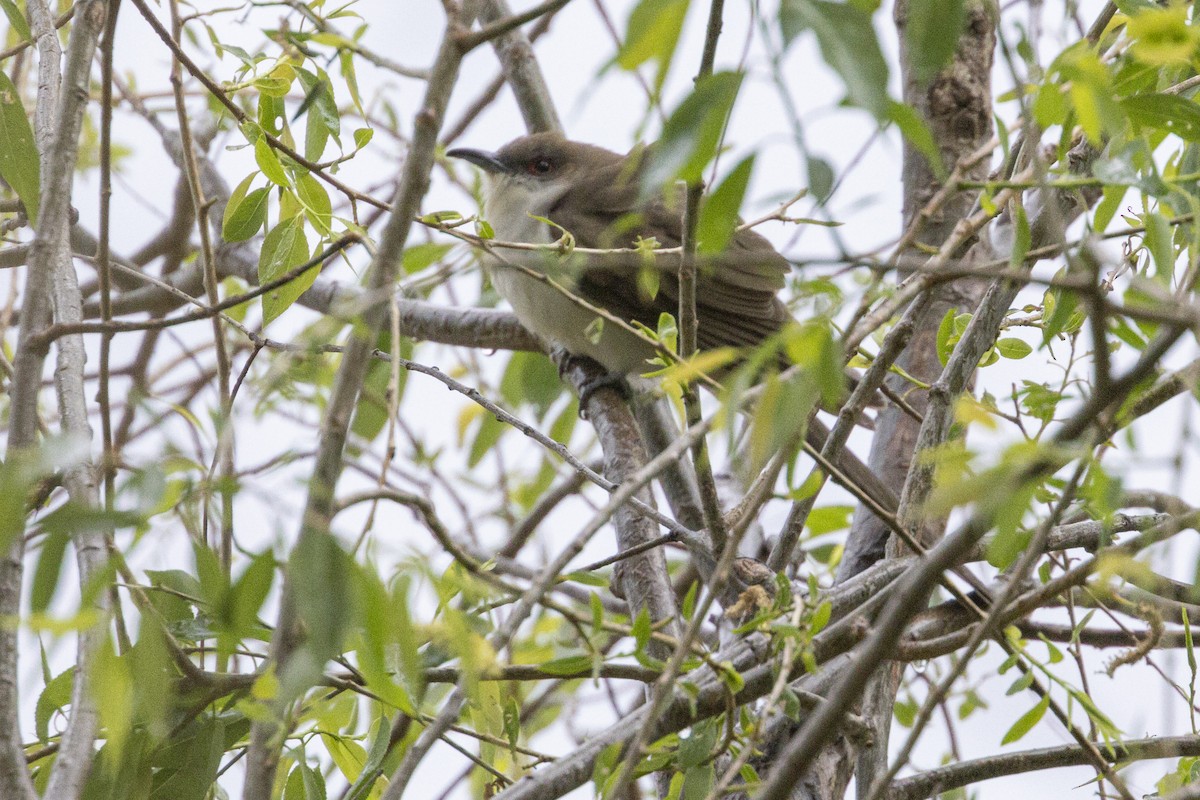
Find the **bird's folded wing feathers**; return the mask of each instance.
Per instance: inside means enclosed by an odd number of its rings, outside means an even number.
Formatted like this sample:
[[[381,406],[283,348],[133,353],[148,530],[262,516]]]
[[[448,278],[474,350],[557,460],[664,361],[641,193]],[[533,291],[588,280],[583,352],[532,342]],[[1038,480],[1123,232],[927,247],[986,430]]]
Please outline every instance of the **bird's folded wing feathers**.
[[[721,346],[751,347],[776,333],[791,318],[776,294],[783,287],[789,264],[764,237],[752,231],[739,231],[726,251],[733,257],[713,267],[700,267],[697,276],[697,314],[699,318],[699,343],[703,350]],[[658,199],[639,207],[637,175],[630,175],[625,161],[619,158],[605,168],[607,179],[570,192],[550,212],[549,219],[573,235],[578,246],[601,248],[632,247],[639,237],[655,237],[661,247],[678,247],[682,238],[681,203],[675,209]],[[663,271],[658,293],[652,298],[631,290],[636,280],[627,267],[606,268],[603,264],[589,263],[576,282],[576,289],[586,299],[623,318],[654,327],[661,312],[678,312],[678,283],[672,271]],[[626,217],[615,226],[611,220]]]

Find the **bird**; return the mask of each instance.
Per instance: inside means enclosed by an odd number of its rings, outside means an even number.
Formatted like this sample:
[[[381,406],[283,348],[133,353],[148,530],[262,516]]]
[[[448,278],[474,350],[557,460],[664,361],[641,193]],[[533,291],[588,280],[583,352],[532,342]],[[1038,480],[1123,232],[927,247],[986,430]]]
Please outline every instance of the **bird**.
[[[593,145],[570,140],[552,131],[519,137],[495,152],[466,148],[451,149],[446,156],[467,160],[483,171],[483,215],[499,241],[550,245],[568,231],[578,248],[630,248],[653,239],[663,248],[678,247],[683,239],[682,206],[656,196],[643,200],[641,175],[650,162],[650,149],[641,146],[624,155]],[[696,287],[697,344],[702,351],[727,346],[744,350],[761,345],[793,319],[778,296],[791,265],[763,236],[751,230],[737,230],[732,237],[727,251],[736,257],[724,260],[719,267],[698,269]],[[490,259],[492,283],[527,329],[574,355],[590,356],[614,374],[634,375],[652,370],[647,361],[657,355],[654,345],[619,325],[596,323],[597,315],[528,271],[547,272],[546,253],[506,250]],[[658,270],[657,292],[638,280],[626,262],[596,259],[568,278],[566,287],[582,299],[626,322],[635,322],[654,330],[662,313],[678,314],[678,281],[673,269]]]
[[[494,152],[470,148],[452,148],[445,155],[467,161],[483,171],[483,216],[498,241],[550,245],[568,232],[577,247],[608,249],[633,247],[653,239],[662,247],[679,247],[683,236],[682,205],[661,194],[643,194],[642,174],[650,165],[653,147],[637,147],[624,155],[587,143],[570,140],[556,132],[540,132],[519,137]],[[558,260],[554,253],[494,249],[489,266],[493,284],[528,330],[571,355],[591,357],[614,376],[636,376],[654,369],[655,345],[621,326],[606,324],[595,311],[584,307],[541,278]],[[767,343],[794,320],[779,295],[791,265],[765,237],[750,229],[735,230],[719,266],[697,270],[696,291],[697,343],[702,351],[728,346],[745,351]],[[620,319],[656,329],[661,313],[678,314],[678,278],[670,269],[659,271],[658,291],[648,291],[625,264],[589,261],[569,279],[567,288],[589,304]],[[844,477],[832,476],[841,484],[864,491],[879,506],[892,512],[898,504],[894,493],[853,453],[843,449],[835,460]],[[814,417],[805,431],[809,446],[819,451],[829,436],[829,429]],[[785,366],[787,358],[780,352],[775,364]]]

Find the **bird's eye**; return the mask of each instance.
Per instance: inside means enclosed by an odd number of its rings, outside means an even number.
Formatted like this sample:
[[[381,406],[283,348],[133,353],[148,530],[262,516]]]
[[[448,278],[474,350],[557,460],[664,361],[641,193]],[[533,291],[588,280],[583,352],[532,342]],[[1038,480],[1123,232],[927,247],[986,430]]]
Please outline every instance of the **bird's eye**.
[[[527,168],[530,174],[541,175],[547,174],[553,169],[553,165],[551,161],[545,158],[540,158],[529,161]]]

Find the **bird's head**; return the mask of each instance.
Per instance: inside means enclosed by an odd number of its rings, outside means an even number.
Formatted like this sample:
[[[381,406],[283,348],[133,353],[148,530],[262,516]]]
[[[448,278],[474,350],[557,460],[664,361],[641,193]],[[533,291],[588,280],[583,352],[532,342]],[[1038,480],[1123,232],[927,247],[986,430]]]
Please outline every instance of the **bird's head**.
[[[543,215],[568,192],[586,187],[590,179],[599,176],[603,169],[623,157],[598,147],[566,139],[558,133],[546,132],[520,137],[495,152],[466,148],[456,148],[447,152],[448,156],[468,161],[483,170],[485,200],[491,214],[499,205],[526,214]]]

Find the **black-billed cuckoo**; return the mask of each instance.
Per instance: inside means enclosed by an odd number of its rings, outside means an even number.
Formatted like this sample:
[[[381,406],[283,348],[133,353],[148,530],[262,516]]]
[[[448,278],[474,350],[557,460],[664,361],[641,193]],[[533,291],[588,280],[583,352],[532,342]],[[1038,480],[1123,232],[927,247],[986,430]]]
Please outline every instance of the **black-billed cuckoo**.
[[[568,140],[553,132],[520,137],[495,153],[463,148],[450,150],[447,155],[469,161],[484,170],[484,216],[500,241],[548,245],[561,235],[546,219],[570,233],[580,248],[622,248],[653,237],[661,247],[678,247],[682,237],[681,208],[671,209],[660,199],[639,203],[640,172],[646,161],[644,147],[626,156],[598,147]],[[724,346],[748,348],[762,343],[792,318],[776,294],[782,288],[789,265],[762,235],[745,229],[734,235],[728,248],[741,256],[715,269],[698,270],[696,296],[699,348],[708,349]],[[504,250],[501,263],[492,265],[492,281],[526,328],[573,354],[591,356],[614,374],[637,374],[653,368],[645,362],[654,355],[653,347],[630,332],[612,324],[602,325],[596,337],[595,314],[574,302],[557,289],[504,262],[544,271],[545,253]],[[635,321],[654,329],[662,312],[678,314],[677,278],[668,270],[662,273],[659,291],[652,294],[641,287],[629,268],[606,268],[602,263],[589,263],[568,285],[579,297],[625,321]]]
[[[640,203],[641,172],[647,161],[644,147],[625,156],[592,145],[571,141],[555,133],[538,133],[516,139],[495,153],[458,147],[446,155],[470,161],[484,171],[484,215],[499,241],[547,244],[559,239],[560,231],[545,220],[572,234],[577,246],[595,248],[629,247],[652,236],[663,247],[678,247],[682,236],[682,209],[670,209],[660,198]],[[698,269],[696,295],[699,346],[702,350],[725,346],[752,349],[779,331],[792,318],[776,294],[783,287],[789,264],[762,235],[743,229],[734,234],[727,249],[734,256],[715,269]],[[526,328],[573,354],[590,356],[614,373],[626,375],[649,371],[654,347],[616,325],[601,325],[599,338],[594,335],[596,315],[571,300],[559,290],[510,265],[518,264],[544,273],[546,253],[508,250],[492,267],[492,280]],[[602,263],[588,263],[568,287],[582,298],[624,320],[634,320],[654,329],[662,312],[678,314],[677,278],[665,270],[657,294],[644,291],[628,267],[607,268]],[[836,461],[848,478],[890,511],[896,507],[895,495],[852,453],[844,450]],[[820,450],[829,430],[815,418],[807,431],[810,444]]]

